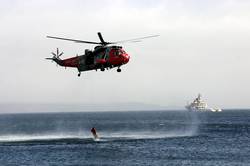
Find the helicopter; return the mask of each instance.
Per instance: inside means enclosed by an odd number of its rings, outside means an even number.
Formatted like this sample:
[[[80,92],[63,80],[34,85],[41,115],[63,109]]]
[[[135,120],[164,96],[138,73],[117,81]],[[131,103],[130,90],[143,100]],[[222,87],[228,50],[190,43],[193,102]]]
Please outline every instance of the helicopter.
[[[154,35],[138,38],[120,41],[114,42],[107,42],[103,39],[102,35],[99,31],[97,34],[100,40],[100,42],[87,41],[74,39],[57,37],[51,36],[47,36],[47,38],[62,40],[70,41],[78,43],[94,44],[95,46],[93,51],[88,49],[85,49],[85,53],[82,55],[64,59],[59,58],[65,53],[59,51],[58,47],[56,50],[56,53],[52,52],[50,53],[54,56],[51,58],[46,58],[47,60],[51,60],[55,62],[60,66],[77,68],[78,70],[78,77],[82,76],[81,75],[81,72],[92,70],[96,70],[100,69],[100,71],[103,71],[117,67],[117,72],[121,72],[121,66],[126,64],[129,62],[130,56],[126,53],[122,47],[123,46],[118,46],[114,44],[129,42],[138,42],[142,39],[150,38],[160,36],[158,35]]]

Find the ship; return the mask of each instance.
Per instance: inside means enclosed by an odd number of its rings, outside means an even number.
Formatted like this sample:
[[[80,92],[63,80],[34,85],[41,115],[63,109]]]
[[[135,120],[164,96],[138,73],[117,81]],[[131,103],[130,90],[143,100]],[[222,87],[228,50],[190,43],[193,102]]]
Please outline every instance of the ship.
[[[217,112],[221,112],[222,110],[218,108],[214,109],[215,108],[209,108],[206,102],[201,99],[201,94],[198,94],[198,95],[197,99],[196,97],[194,101],[189,104],[189,102],[185,107],[186,109],[190,111],[208,111]]]

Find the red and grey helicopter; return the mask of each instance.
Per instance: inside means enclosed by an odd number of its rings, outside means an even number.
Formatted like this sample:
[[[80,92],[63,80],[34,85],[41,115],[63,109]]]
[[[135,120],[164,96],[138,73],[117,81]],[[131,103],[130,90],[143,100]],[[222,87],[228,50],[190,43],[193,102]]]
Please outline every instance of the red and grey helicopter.
[[[117,72],[121,72],[120,66],[127,64],[129,62],[130,56],[125,52],[121,46],[117,46],[114,44],[129,42],[138,42],[142,39],[150,38],[159,36],[160,35],[155,35],[138,38],[127,40],[120,41],[116,42],[105,42],[100,32],[97,32],[98,36],[100,40],[100,42],[96,42],[80,40],[75,39],[63,38],[59,37],[47,36],[47,38],[57,39],[61,40],[72,41],[77,43],[81,43],[94,44],[96,45],[93,51],[89,50],[90,49],[85,49],[85,54],[65,59],[61,59],[60,56],[62,56],[63,52],[60,53],[58,48],[57,47],[56,53],[52,52],[53,57],[51,58],[46,58],[46,59],[54,61],[59,65],[65,67],[73,67],[78,69],[78,76],[80,76],[82,71],[95,70],[97,71],[99,68],[101,71],[105,71],[105,69],[109,69],[117,67]]]

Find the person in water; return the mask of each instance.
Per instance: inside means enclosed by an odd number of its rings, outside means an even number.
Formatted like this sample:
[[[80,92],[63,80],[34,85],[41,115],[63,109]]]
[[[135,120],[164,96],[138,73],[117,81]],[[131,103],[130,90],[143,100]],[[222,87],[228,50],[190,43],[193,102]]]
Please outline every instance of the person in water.
[[[93,127],[91,130],[91,132],[96,140],[98,137],[97,133],[95,128]]]

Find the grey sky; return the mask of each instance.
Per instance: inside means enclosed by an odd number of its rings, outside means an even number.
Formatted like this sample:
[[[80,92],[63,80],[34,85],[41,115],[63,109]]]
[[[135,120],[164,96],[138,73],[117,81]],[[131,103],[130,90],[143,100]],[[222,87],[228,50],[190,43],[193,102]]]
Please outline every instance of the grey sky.
[[[250,69],[250,1],[244,0],[176,0],[172,1],[168,0],[156,1],[109,0],[105,1],[89,0],[56,1],[50,0],[29,0],[23,1],[19,0],[5,1],[1,0],[0,19],[1,24],[0,33],[1,64],[0,69],[0,99],[1,103],[15,102],[20,103],[44,103],[48,102],[53,103],[61,102],[68,103],[121,103],[138,102],[168,106],[182,106],[195,97],[198,93],[202,93],[210,106],[227,108],[238,107],[250,107],[250,79],[249,75]],[[85,48],[93,48],[92,45],[79,44],[63,41],[52,40],[44,37],[50,35],[98,41],[97,32],[102,31],[105,40],[114,41],[156,34],[162,35],[157,38],[147,39],[140,43],[124,44],[124,48],[131,56],[130,63],[122,67],[122,72],[118,73],[114,70],[103,72],[86,72],[78,79],[76,69],[55,67],[57,66],[43,58],[52,56],[49,53],[58,47],[65,53],[64,58],[83,53]]]

